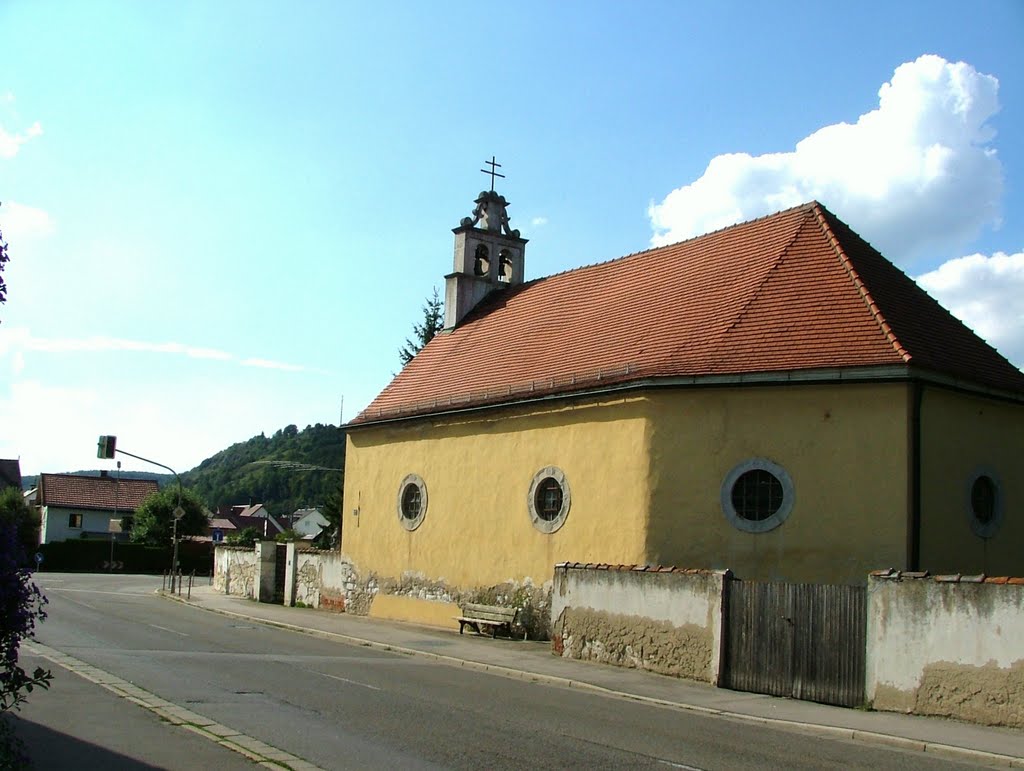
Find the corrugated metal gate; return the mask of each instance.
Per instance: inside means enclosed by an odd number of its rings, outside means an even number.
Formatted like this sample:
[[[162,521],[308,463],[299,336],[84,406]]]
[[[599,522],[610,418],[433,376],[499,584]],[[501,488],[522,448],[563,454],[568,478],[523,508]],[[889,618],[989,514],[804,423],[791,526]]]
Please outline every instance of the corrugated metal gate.
[[[858,706],[864,703],[866,612],[866,588],[858,586],[768,583],[733,580],[729,584],[727,600],[723,686],[731,689],[769,694],[844,706]]]

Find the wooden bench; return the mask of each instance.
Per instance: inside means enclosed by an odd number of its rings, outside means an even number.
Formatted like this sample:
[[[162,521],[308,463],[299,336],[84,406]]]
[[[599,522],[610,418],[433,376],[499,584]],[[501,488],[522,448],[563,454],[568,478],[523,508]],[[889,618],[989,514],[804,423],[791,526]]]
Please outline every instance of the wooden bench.
[[[462,616],[456,618],[460,625],[460,634],[463,634],[465,626],[469,625],[479,634],[483,634],[480,627],[489,627],[493,638],[495,638],[499,628],[505,628],[511,638],[511,628],[515,621],[519,609],[504,607],[469,603],[461,607]]]

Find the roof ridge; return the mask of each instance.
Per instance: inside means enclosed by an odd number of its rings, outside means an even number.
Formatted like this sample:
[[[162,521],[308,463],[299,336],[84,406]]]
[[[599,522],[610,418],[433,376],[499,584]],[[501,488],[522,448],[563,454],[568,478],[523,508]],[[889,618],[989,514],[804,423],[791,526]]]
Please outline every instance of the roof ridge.
[[[783,210],[744,220],[712,230],[697,234],[685,239],[633,252],[616,257],[570,268],[543,276],[539,276],[516,286],[517,290],[530,284],[548,279],[588,270],[649,254],[656,251],[665,250],[748,225],[771,219],[779,218],[783,216],[802,209],[809,209],[820,205],[818,201],[812,200]]]
[[[772,261],[771,267],[765,272],[761,280],[730,324],[726,327],[722,334],[722,338],[739,325],[746,316],[751,307],[761,295],[765,286],[784,260],[787,252],[799,236],[807,222],[806,214],[788,240],[780,249]],[[813,202],[812,204],[806,205],[809,209],[810,214],[810,207],[818,202]],[[802,207],[794,207],[791,211]]]
[[[812,205],[812,210],[820,227],[860,295],[866,306],[895,352],[902,358],[904,362],[909,363],[913,357],[898,338],[875,299],[840,242],[825,215],[829,211],[822,205],[816,201]]]

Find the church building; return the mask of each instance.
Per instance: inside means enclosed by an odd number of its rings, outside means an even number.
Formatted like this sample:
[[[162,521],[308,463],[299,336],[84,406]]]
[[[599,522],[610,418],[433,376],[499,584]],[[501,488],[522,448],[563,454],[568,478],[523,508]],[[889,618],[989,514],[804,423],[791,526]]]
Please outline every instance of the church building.
[[[557,562],[664,565],[724,569],[749,580],[862,584],[871,570],[886,568],[969,574],[1020,575],[1024,566],[1024,375],[817,201],[695,238],[535,280],[523,280],[527,241],[509,225],[508,202],[493,190],[480,193],[473,213],[455,229],[454,266],[446,277],[445,327],[348,426],[342,549],[359,574],[380,584],[433,586],[441,597],[504,583],[546,585]]]

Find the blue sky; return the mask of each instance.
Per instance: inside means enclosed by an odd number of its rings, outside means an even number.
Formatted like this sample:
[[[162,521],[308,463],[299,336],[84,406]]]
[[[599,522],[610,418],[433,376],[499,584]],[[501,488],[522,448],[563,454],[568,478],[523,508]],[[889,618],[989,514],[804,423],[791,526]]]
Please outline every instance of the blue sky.
[[[290,424],[336,423],[362,409],[399,369],[398,349],[420,317],[423,300],[451,268],[452,231],[489,181],[477,170],[494,154],[508,177],[496,186],[509,200],[512,223],[527,239],[527,279],[613,258],[818,198],[1018,365],[1024,364],[1024,8],[1021,2],[779,3],[600,2],[516,3],[39,2],[7,0],[0,5],[0,224],[9,246],[8,303],[0,307],[0,457],[20,457],[24,474],[96,467],[95,437],[115,433],[122,448],[185,471],[231,443]]]

